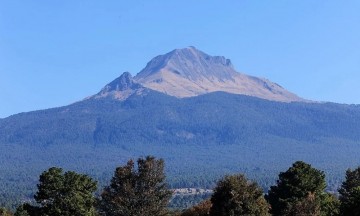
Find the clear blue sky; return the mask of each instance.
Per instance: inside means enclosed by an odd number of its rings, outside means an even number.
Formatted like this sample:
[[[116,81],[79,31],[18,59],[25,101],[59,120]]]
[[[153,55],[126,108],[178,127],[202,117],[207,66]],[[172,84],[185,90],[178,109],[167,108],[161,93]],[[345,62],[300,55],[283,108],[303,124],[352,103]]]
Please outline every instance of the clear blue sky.
[[[0,0],[0,118],[16,113],[70,104],[98,92],[102,87],[125,71],[135,74],[141,70],[152,57],[175,49],[192,45],[211,55],[222,55],[231,59],[237,70],[245,73],[270,79],[302,97],[315,100],[360,104],[360,0],[334,1],[295,0],[257,1],[252,0],[216,1],[195,0],[167,1],[133,1],[47,0]]]

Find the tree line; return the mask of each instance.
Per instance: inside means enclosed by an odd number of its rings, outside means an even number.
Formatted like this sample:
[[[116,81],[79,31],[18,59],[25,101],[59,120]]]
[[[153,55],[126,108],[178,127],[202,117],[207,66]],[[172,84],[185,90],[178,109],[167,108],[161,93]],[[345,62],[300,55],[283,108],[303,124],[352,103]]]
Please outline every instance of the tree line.
[[[313,168],[310,164],[300,161],[295,162],[287,171],[281,172],[275,185],[271,186],[266,195],[257,183],[248,179],[242,174],[228,175],[219,180],[210,199],[204,201],[188,209],[175,211],[169,210],[168,206],[172,193],[165,182],[164,161],[151,156],[139,158],[136,163],[132,160],[116,169],[109,185],[104,187],[100,195],[95,197],[94,193],[97,189],[97,182],[88,176],[71,171],[64,172],[61,168],[53,167],[43,172],[39,178],[38,190],[34,196],[34,202],[21,204],[14,213],[0,207],[0,216],[130,216],[233,216],[242,215],[265,216],[269,215],[280,216],[294,216],[298,215],[315,216],[360,216],[360,167],[354,170],[348,169],[344,181],[338,191],[339,196],[326,192],[325,175],[323,171]]]

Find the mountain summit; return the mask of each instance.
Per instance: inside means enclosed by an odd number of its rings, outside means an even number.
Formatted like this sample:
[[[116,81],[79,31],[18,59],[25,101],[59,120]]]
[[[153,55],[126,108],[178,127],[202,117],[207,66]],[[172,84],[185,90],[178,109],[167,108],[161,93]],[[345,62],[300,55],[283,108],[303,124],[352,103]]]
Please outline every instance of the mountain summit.
[[[151,60],[147,65],[135,78],[140,82],[146,80],[150,77],[158,74],[159,72],[162,73],[170,72],[180,77],[196,82],[203,80],[205,78],[215,77],[223,81],[227,80],[231,80],[234,72],[236,73],[229,59],[221,56],[210,56],[200,51],[193,47],[189,47],[187,48],[174,50],[164,55],[158,56]]]
[[[281,87],[281,86],[268,80],[247,75],[237,72],[234,68],[230,60],[222,56],[211,56],[193,47],[188,47],[183,49],[176,49],[166,54],[157,56],[150,61],[143,70],[138,73],[133,79],[139,83],[148,88],[181,98],[186,97],[190,97],[217,91],[221,91],[236,94],[240,94],[257,97],[270,100],[287,102],[296,101],[303,101],[305,100]]]
[[[147,91],[152,90],[164,93],[168,95],[180,98],[197,96],[208,93],[220,91],[229,93],[246,95],[274,101],[288,102],[297,101],[306,101],[276,84],[266,79],[250,76],[236,71],[233,66],[230,60],[222,56],[211,56],[191,46],[183,49],[176,49],[166,54],[155,57],[133,78],[130,73],[126,72],[118,78],[104,87],[100,92],[91,98],[106,97],[110,96],[115,99],[124,100],[134,93],[138,94],[142,94]]]

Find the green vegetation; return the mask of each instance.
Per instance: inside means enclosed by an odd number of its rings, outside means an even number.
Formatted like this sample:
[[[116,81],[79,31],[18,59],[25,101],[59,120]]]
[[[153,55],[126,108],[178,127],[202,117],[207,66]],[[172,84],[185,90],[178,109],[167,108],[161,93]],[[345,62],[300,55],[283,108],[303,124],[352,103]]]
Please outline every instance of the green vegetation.
[[[199,204],[203,201],[211,198],[212,193],[208,192],[209,193],[191,194],[183,194],[179,195],[179,194],[174,195],[170,201],[169,206],[169,208],[174,210],[181,209],[186,209],[190,208]]]
[[[340,208],[342,215],[346,215],[359,216],[360,214],[360,167],[359,167],[354,170],[348,169],[346,172],[346,179],[339,190],[340,196],[341,205]]]
[[[132,160],[128,161],[127,165],[117,168],[109,186],[105,187],[100,199],[99,211],[101,215],[112,216],[126,216],[130,215],[135,216],[141,216],[145,215],[150,216],[158,216],[167,215],[167,206],[172,193],[167,189],[167,185],[165,184],[164,165],[164,160],[157,160],[153,157],[148,156],[145,159],[141,158],[137,160],[138,171],[134,171],[134,163]]]
[[[12,216],[12,213],[8,210],[6,208],[0,207],[0,216]]]
[[[325,176],[323,172],[314,168],[309,164],[299,161],[295,162],[287,171],[280,173],[278,183],[271,187],[268,193],[264,195],[262,189],[253,181],[248,180],[243,174],[227,175],[217,182],[211,199],[207,199],[191,207],[181,210],[169,210],[169,200],[172,192],[167,188],[164,171],[164,161],[151,156],[137,159],[137,167],[131,159],[123,166],[117,167],[109,185],[104,187],[101,195],[96,198],[95,191],[98,184],[88,176],[70,171],[63,173],[61,168],[52,167],[40,175],[38,190],[34,197],[35,203],[25,203],[18,206],[14,216],[62,216],[83,215],[90,216],[94,215],[115,216],[129,215],[140,216],[144,215],[155,216],[161,215],[184,216],[233,216],[237,215],[258,216],[274,215],[289,216],[305,215],[314,216],[337,216],[360,215],[359,185],[360,181],[360,167],[354,170],[347,170],[346,179],[339,190],[340,200],[335,195],[325,192]],[[4,208],[0,208],[0,216],[13,216],[11,212]]]
[[[24,204],[18,211],[17,215],[27,213],[31,216],[44,215],[54,215],[71,216],[75,215],[82,216],[95,216],[95,210],[94,206],[95,202],[95,199],[93,195],[97,187],[97,183],[86,175],[78,174],[71,171],[63,173],[61,168],[52,167],[47,171],[43,172],[40,176],[37,193],[35,194],[34,198],[37,203],[37,205]]]
[[[344,170],[360,165],[360,148],[358,147],[360,139],[360,107],[356,105],[345,105],[326,103],[278,103],[245,96],[228,94],[219,92],[192,98],[180,99],[152,92],[145,96],[132,96],[125,101],[107,100],[85,100],[65,107],[18,114],[0,120],[0,205],[13,210],[18,205],[31,199],[36,191],[36,184],[39,173],[53,166],[88,174],[99,183],[100,188],[109,182],[118,162],[125,163],[128,158],[135,158],[150,154],[164,159],[166,163],[167,182],[170,188],[183,188],[187,187],[212,188],[222,176],[239,173],[243,173],[250,179],[256,180],[265,192],[276,180],[278,173],[294,161],[299,160],[307,161],[326,173],[327,190],[336,192],[343,179]]]
[[[281,172],[277,181],[277,185],[271,186],[267,195],[265,196],[271,206],[271,213],[276,216],[279,215],[321,215],[325,216],[338,215],[339,211],[339,203],[337,199],[334,195],[325,192],[326,185],[324,172],[311,167],[311,165],[298,160],[285,172]]]
[[[190,208],[185,210],[185,211],[181,213],[181,216],[208,216],[210,214],[210,210],[212,206],[212,202],[208,199],[207,199],[194,206]]]
[[[301,161],[297,161],[285,172],[281,172],[279,175],[279,180],[277,181],[277,185],[271,187],[266,198],[269,202],[272,207],[270,212],[274,215],[285,215],[290,213],[288,212],[295,212],[298,214],[301,209],[305,206],[312,206],[313,213],[320,211],[320,203],[321,197],[324,192],[326,186],[324,173],[321,171],[311,167],[310,165],[305,163]],[[301,214],[308,215],[305,212]],[[293,208],[297,208],[294,211]],[[309,208],[304,208],[307,210]]]
[[[326,216],[339,216],[340,214],[340,201],[337,196],[334,195],[336,194],[332,194],[328,192],[321,196],[321,205],[320,203],[321,209],[321,215]]]
[[[223,180],[219,181],[217,185],[211,198],[212,206],[210,210],[210,216],[230,216],[245,215],[264,216],[271,215],[267,212],[269,211],[269,207],[266,201],[263,196],[263,192],[261,188],[259,188],[257,184],[246,179],[244,175],[235,175],[231,176],[226,176]]]

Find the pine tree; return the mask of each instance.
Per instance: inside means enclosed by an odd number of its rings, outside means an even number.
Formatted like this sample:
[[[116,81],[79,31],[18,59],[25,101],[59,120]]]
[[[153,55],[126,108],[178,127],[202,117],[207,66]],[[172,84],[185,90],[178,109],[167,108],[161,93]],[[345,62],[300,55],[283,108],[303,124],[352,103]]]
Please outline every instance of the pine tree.
[[[301,206],[308,205],[308,206],[316,204],[317,206],[312,209],[316,209],[320,208],[321,198],[324,194],[324,190],[326,186],[324,173],[321,171],[311,167],[312,166],[301,161],[297,161],[285,172],[281,172],[279,175],[279,180],[277,181],[277,185],[271,187],[266,198],[271,206],[271,213],[276,216],[279,215],[287,215],[286,212],[293,212],[292,208],[300,208]],[[309,199],[309,194],[312,196]]]
[[[99,202],[99,210],[100,214],[108,216],[141,216],[145,215],[150,216],[161,216],[167,214],[167,206],[172,193],[167,188],[165,181],[164,168],[164,162],[162,159],[158,160],[153,157],[149,156],[145,158],[139,158],[137,162],[138,168],[137,172],[134,168],[134,162],[131,160],[124,166],[116,168],[116,170],[109,186],[105,187],[101,195],[101,199]]]
[[[264,198],[262,189],[254,182],[247,180],[244,175],[238,174],[240,175],[227,176],[222,180],[218,182],[218,183],[211,198],[212,206],[210,211],[210,215],[215,216],[238,216],[242,215],[255,216],[265,216],[269,215],[268,211],[269,207]]]
[[[40,176],[40,182],[38,185],[38,190],[34,197],[38,204],[36,207],[29,204],[25,204],[19,208],[18,207],[17,215],[22,215],[39,216],[37,215],[46,216],[71,216],[75,215],[80,216],[92,216],[96,213],[94,208],[95,200],[93,193],[97,187],[97,183],[86,175],[78,174],[71,171],[63,173],[61,168],[52,167],[47,171],[43,172]]]
[[[360,167],[358,167],[358,168],[354,170],[348,169],[346,172],[346,178],[341,187],[339,190],[341,203],[340,206],[340,211],[341,215],[346,215],[359,216],[360,214]]]

